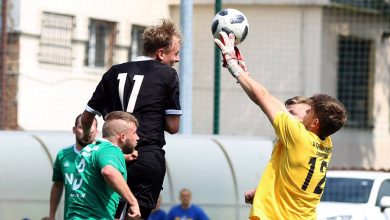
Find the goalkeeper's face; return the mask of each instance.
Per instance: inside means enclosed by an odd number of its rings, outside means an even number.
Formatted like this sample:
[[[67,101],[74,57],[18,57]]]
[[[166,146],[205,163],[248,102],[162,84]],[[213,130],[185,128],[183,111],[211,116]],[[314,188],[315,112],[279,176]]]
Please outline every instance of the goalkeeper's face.
[[[306,115],[308,111],[309,109],[310,111],[311,106],[307,104],[303,103],[299,103],[297,104],[293,104],[285,106],[290,113],[291,114],[300,121],[303,122],[303,119]]]

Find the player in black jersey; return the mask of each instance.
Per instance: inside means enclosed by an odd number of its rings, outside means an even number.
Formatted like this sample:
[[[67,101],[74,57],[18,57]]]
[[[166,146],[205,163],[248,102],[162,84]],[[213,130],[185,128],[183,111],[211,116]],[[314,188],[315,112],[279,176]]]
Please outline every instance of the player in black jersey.
[[[136,160],[127,162],[128,184],[138,201],[143,219],[147,219],[151,211],[155,206],[161,190],[166,170],[165,159],[165,151],[161,148],[165,145],[164,130],[171,134],[178,133],[180,117],[182,113],[179,100],[179,81],[177,72],[172,66],[179,61],[179,54],[182,35],[173,22],[162,18],[161,23],[147,27],[142,35],[144,43],[144,56],[138,58],[134,61],[112,66],[103,76],[87,105],[82,117],[82,127],[87,140],[94,115],[104,116],[110,112],[119,110],[131,113],[137,118],[140,124],[138,130],[139,139],[136,149],[139,154]],[[116,216],[118,218],[123,208],[123,204],[119,204]]]

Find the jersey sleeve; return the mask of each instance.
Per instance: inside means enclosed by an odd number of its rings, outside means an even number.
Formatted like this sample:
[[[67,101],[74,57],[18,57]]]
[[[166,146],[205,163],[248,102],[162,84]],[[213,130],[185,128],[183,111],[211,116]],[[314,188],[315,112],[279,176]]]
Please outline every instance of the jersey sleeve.
[[[62,154],[60,150],[57,155],[55,161],[53,165],[53,169],[52,180],[53,182],[57,182],[64,181],[63,177],[63,173],[61,167],[61,156]]]
[[[280,141],[282,141],[283,145],[288,149],[302,145],[302,142],[305,142],[305,135],[307,131],[303,124],[292,116],[284,112],[279,112],[276,116],[273,122],[273,126],[276,134]]]
[[[126,168],[125,165],[124,156],[122,152],[118,149],[106,148],[105,149],[101,149],[98,155],[97,156],[97,163],[99,168],[101,169],[108,165],[110,165],[117,169],[123,176],[126,172]]]
[[[176,71],[174,71],[174,75],[173,73],[169,83],[169,93],[168,98],[166,104],[165,114],[168,115],[180,115],[182,114],[179,96],[180,98],[179,90],[180,92],[179,84],[179,80],[178,75]]]
[[[109,94],[107,90],[108,88],[107,84],[109,80],[108,77],[111,73],[115,71],[115,70],[112,66],[103,76],[101,80],[97,86],[91,98],[88,102],[85,110],[96,115],[101,116],[104,110],[104,106],[105,106],[109,98],[106,96]]]

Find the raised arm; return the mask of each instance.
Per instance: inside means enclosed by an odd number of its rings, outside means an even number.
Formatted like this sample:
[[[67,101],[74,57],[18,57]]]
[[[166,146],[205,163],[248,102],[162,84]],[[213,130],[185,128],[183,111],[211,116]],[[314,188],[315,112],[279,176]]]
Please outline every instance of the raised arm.
[[[242,60],[241,54],[237,47],[234,46],[234,37],[233,33],[228,36],[225,32],[220,32],[221,40],[215,38],[215,42],[221,50],[224,60],[229,71],[236,79],[252,101],[259,106],[266,115],[271,122],[272,123],[277,113],[281,111],[287,112],[287,110],[282,102],[269,93],[269,91],[262,85],[251,78],[249,72],[245,72],[246,67],[243,67],[239,60]],[[238,53],[239,59],[237,56]]]
[[[246,72],[241,72],[237,78],[237,80],[241,86],[247,94],[252,101],[259,106],[266,115],[271,122],[272,123],[277,113],[281,111],[287,111],[283,103],[270,94],[268,90],[264,86],[260,84],[250,77],[250,75]]]
[[[84,111],[81,117],[81,125],[83,132],[83,140],[84,142],[88,142],[91,138],[91,129],[95,116],[96,115],[85,110]]]

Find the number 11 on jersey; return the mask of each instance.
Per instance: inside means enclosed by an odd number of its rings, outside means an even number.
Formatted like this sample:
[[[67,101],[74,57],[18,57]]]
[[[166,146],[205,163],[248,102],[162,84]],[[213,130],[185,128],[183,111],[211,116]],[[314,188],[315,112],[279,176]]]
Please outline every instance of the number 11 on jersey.
[[[141,86],[144,76],[142,75],[134,75],[133,80],[135,81],[130,95],[127,107],[126,112],[133,113],[135,105]],[[127,73],[120,73],[117,78],[119,81],[118,91],[122,107],[123,111],[125,109],[124,106],[124,100],[123,102],[124,96],[124,90],[126,81]]]

